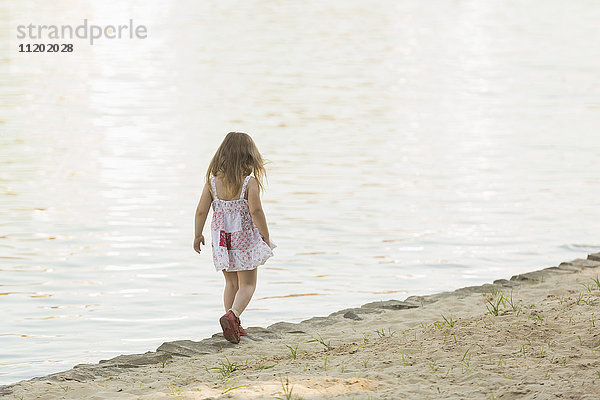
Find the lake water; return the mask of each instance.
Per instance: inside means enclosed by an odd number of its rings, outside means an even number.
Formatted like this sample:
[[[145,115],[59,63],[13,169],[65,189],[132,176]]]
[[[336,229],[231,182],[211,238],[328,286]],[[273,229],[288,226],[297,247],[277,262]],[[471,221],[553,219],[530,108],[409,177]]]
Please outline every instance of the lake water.
[[[277,255],[260,268],[258,289],[242,320],[245,326],[266,326],[280,320],[293,322],[371,301],[450,290],[553,265],[600,250],[600,180],[598,160],[600,149],[600,3],[592,1],[560,2],[403,1],[286,2],[248,1],[35,1],[5,0],[0,7],[0,166],[0,383],[4,384],[127,353],[151,351],[165,341],[180,339],[198,340],[219,331],[223,279],[214,269],[209,246],[200,256],[192,250],[194,213],[209,160],[228,130],[249,131],[268,160],[269,184],[262,198]],[[91,46],[84,40],[62,41],[76,44],[73,53],[20,54],[16,38],[17,24],[81,24],[84,18],[95,24],[143,23],[148,29],[148,39],[102,40]]]

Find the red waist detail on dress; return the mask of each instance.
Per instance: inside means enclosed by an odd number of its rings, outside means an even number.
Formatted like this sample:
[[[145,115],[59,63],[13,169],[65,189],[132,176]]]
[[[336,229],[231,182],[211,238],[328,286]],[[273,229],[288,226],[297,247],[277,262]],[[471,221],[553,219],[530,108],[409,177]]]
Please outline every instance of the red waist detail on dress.
[[[225,247],[229,250],[231,249],[231,233],[228,233],[223,230],[221,230],[220,233],[220,246]]]

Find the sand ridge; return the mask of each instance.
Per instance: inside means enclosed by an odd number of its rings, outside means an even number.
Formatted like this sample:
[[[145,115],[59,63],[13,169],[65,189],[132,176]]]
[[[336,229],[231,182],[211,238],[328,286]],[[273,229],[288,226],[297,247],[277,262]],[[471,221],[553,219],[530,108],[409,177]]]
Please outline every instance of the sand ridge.
[[[600,252],[558,266],[498,280],[493,283],[427,296],[413,296],[403,301],[393,300],[369,303],[357,308],[341,310],[326,317],[315,317],[296,324],[280,322],[266,328],[250,327],[248,336],[237,346],[226,342],[220,333],[198,342],[187,340],[164,343],[155,352],[121,356],[95,364],[83,364],[64,372],[0,387],[0,395],[10,399],[155,399],[171,398],[192,399],[287,399],[388,399],[415,398],[552,399],[557,398],[600,399],[600,307]]]

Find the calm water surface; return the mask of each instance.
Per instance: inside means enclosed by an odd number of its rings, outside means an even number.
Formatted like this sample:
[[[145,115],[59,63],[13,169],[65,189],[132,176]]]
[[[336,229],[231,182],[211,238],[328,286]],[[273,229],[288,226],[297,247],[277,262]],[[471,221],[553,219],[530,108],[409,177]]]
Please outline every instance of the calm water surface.
[[[248,326],[300,320],[371,301],[437,292],[491,281],[599,251],[600,181],[598,164],[600,115],[600,3],[592,1],[567,2],[393,1],[366,2],[160,1],[58,2],[7,0],[1,5],[0,83],[0,383],[8,383],[127,353],[151,351],[167,340],[200,339],[218,331],[223,279],[213,268],[210,247],[199,256],[192,249],[194,213],[208,162],[226,132],[239,129],[251,133],[269,162],[269,185],[262,198],[273,238],[277,243],[276,256],[260,269],[257,293],[242,321]],[[147,40],[102,41],[92,46],[77,40],[73,54],[18,54],[16,24],[81,24],[84,17],[97,24],[124,24],[131,18],[149,28]]]

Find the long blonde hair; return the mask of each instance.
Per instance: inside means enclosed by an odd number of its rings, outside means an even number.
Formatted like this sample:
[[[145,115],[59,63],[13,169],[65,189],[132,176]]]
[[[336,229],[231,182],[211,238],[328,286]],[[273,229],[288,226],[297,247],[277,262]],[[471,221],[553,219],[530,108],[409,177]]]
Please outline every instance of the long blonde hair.
[[[220,173],[225,189],[224,198],[233,198],[240,190],[243,183],[243,178],[252,173],[257,180],[260,192],[264,188],[263,179],[266,179],[266,171],[264,167],[265,163],[253,140],[248,134],[241,132],[229,132],[224,139],[210,162],[206,175],[206,182],[210,187],[210,178]]]

